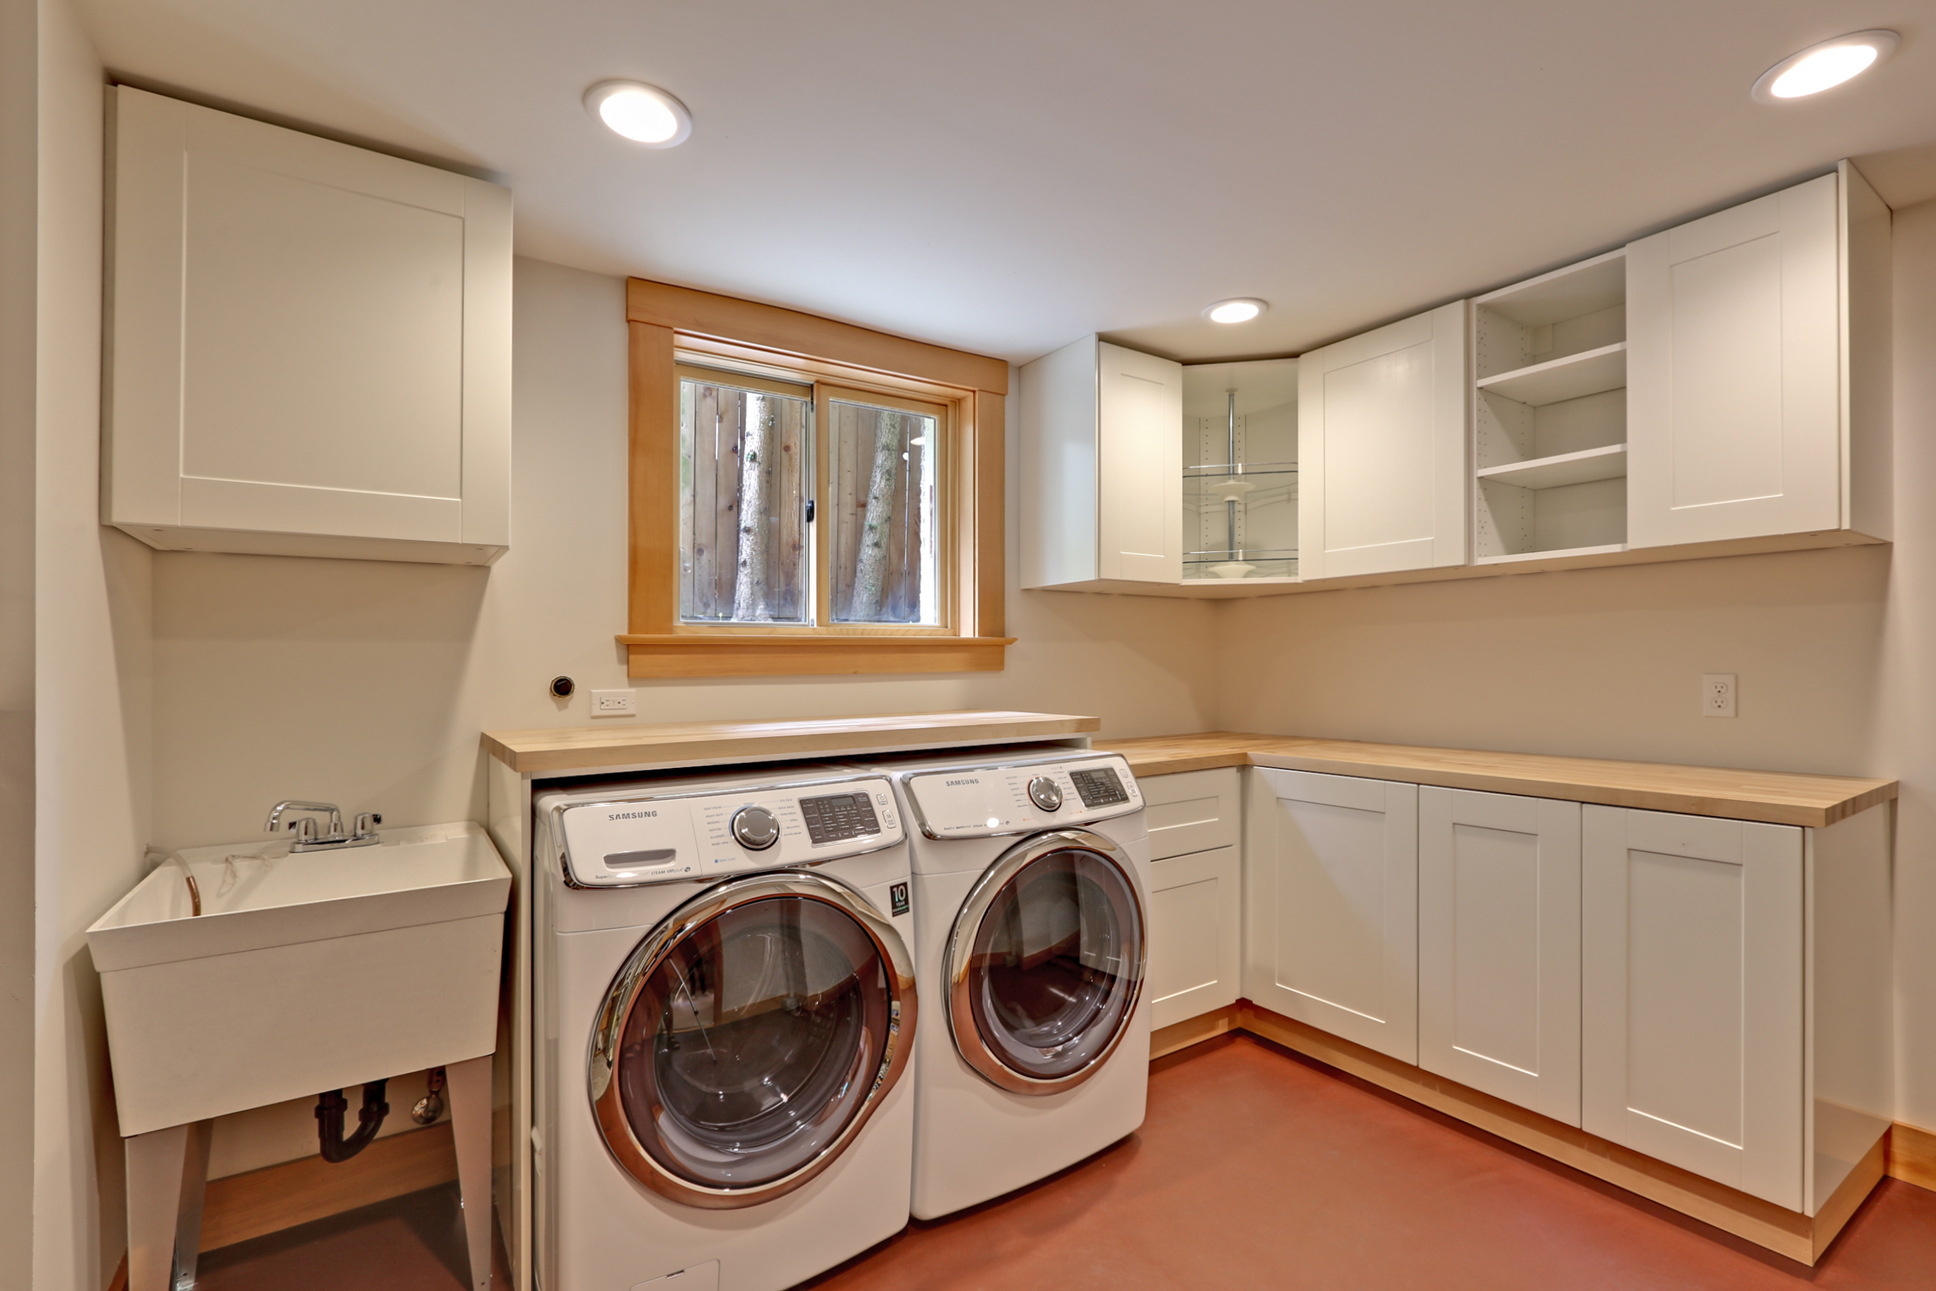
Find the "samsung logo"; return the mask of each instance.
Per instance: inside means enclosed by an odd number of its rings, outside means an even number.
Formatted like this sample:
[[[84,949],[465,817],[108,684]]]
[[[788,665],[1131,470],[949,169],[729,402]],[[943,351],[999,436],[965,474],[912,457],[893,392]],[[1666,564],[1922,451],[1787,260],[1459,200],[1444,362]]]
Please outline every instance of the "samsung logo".
[[[613,821],[655,817],[659,814],[656,810],[640,810],[636,811],[611,813],[607,818]]]
[[[975,785],[982,782],[977,778],[967,778],[963,779],[950,779],[943,782],[947,786],[952,786]]]

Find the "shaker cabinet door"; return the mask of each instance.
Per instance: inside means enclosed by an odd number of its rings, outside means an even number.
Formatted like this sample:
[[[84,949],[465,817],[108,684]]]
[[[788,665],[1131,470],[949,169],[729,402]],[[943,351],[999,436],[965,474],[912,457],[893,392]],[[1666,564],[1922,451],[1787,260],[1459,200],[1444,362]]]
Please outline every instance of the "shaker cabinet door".
[[[1259,1005],[1411,1064],[1417,1060],[1417,897],[1418,787],[1412,784],[1254,767],[1245,840],[1246,891],[1245,996]]]
[[[1303,355],[1299,362],[1299,557],[1302,579],[1307,580],[1464,564],[1466,556],[1466,304],[1458,302]]]
[[[111,396],[105,457],[105,520],[157,547],[487,563],[509,542],[511,217],[509,191],[477,179],[121,86],[115,100]]]
[[[1803,837],[1796,827],[1588,805],[1583,809],[1582,972],[1582,1129],[1794,1211],[1803,1207]]]
[[[1098,344],[1098,390],[1100,577],[1153,582],[1176,582],[1182,578],[1182,365],[1104,342]]]
[[[1829,175],[1631,243],[1627,250],[1629,483],[1629,545],[1643,547],[1835,529],[1842,525],[1842,292],[1837,175]]]
[[[1580,1125],[1580,803],[1424,786],[1419,791],[1419,1066],[1573,1126]]]

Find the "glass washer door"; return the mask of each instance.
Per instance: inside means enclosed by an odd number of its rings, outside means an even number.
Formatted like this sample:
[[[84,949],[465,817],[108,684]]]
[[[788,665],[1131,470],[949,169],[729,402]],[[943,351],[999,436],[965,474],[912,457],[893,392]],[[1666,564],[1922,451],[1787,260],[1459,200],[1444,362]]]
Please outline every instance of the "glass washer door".
[[[999,1086],[1019,1093],[1052,1094],[1080,1084],[1098,1071],[1125,1034],[1139,998],[1145,970],[1146,917],[1127,856],[1110,840],[1086,830],[1071,829],[1032,837],[999,858],[971,890],[957,918],[949,950],[949,1024],[957,1050],[975,1071]]]
[[[719,884],[683,907],[635,948],[613,983],[591,1040],[591,1099],[602,1136],[614,1157],[638,1182],[686,1204],[715,1209],[754,1205],[794,1190],[827,1166],[851,1141],[906,1067],[916,1011],[911,960],[898,934],[858,893],[821,875],[791,873],[756,875]]]

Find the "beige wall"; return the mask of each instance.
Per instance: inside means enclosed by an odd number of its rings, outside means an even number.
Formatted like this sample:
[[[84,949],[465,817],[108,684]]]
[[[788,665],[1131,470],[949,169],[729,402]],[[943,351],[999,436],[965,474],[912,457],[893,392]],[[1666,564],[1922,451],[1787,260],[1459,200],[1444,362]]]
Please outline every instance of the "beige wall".
[[[138,879],[148,830],[149,552],[128,538],[98,526],[103,114],[103,69],[67,0],[42,0],[39,6],[39,138],[36,571],[36,770],[34,1199],[33,1286],[52,1288],[104,1287],[123,1248],[120,1144],[108,1078],[99,988],[85,945],[84,928]]]
[[[1277,733],[1893,777],[1903,780],[1897,860],[1901,1119],[1936,1127],[1936,728],[1936,486],[1936,202],[1896,214],[1897,542],[1888,546],[1345,591],[1234,602],[1220,623],[1219,712],[1225,725]],[[1705,671],[1739,674],[1739,718],[1727,721],[1698,716],[1698,682]]]
[[[485,793],[479,729],[588,724],[588,689],[629,685],[614,634],[625,630],[626,341],[622,281],[520,259],[516,282],[513,548],[492,569],[166,552],[154,556],[155,796],[153,841],[167,848],[256,838],[268,807],[283,797],[313,798],[383,813],[389,825],[485,818]],[[1014,588],[1014,468],[1010,467],[1008,633],[1020,638],[1003,673],[868,679],[818,678],[639,683],[642,721],[888,712],[973,707],[1027,708],[1099,714],[1115,734],[1157,733],[1215,725],[1213,607],[1199,602],[1023,593]],[[306,1102],[221,1123],[211,1169],[222,1174],[314,1151],[314,1122]],[[544,687],[559,672],[575,676],[582,690],[569,706],[550,699]]]
[[[0,0],[0,889],[13,897],[0,906],[0,1099],[14,1109],[32,1108],[34,1089],[34,605],[35,501],[38,140],[37,12],[34,0]],[[15,1114],[0,1124],[0,1288],[26,1287],[32,1275],[33,1115]]]

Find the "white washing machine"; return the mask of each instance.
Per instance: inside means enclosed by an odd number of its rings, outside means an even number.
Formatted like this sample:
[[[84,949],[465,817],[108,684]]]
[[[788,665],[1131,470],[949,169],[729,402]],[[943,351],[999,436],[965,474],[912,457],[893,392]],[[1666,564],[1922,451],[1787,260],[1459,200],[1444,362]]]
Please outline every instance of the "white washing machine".
[[[889,780],[843,767],[613,783],[537,797],[534,1017],[535,1266],[544,1291],[776,1291],[831,1267],[902,1229],[909,1214],[913,1089],[906,1075],[917,1030],[906,836]]]
[[[1048,756],[1034,750],[1005,756],[982,753],[888,765],[909,824],[918,984],[928,1011],[917,1041],[912,1212],[919,1219],[944,1215],[1032,1183],[1107,1147],[1141,1126],[1147,1101],[1149,1013],[1143,990],[1148,938],[1148,844],[1141,793],[1121,756],[1072,750]]]

